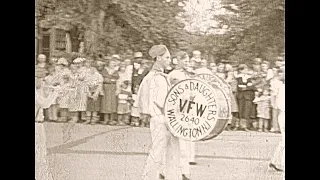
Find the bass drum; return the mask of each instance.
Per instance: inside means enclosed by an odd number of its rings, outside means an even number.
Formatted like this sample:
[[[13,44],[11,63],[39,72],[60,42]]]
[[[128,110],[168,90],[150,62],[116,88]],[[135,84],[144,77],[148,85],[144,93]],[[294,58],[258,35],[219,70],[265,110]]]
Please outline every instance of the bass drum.
[[[174,85],[170,90],[167,95],[164,106],[165,122],[170,132],[176,137],[190,141],[203,141],[211,139],[219,135],[224,129],[231,117],[230,97],[228,95],[230,89],[227,83],[217,76],[205,74],[207,75],[199,75],[195,76],[190,79],[183,80]]]
[[[218,136],[225,128],[228,123],[232,118],[231,107],[231,102],[232,90],[230,85],[223,79],[216,75],[206,74],[199,74],[194,77],[195,79],[199,79],[204,81],[208,83],[214,90],[217,94],[217,98],[220,106],[220,110],[218,114],[218,120],[215,127],[208,136],[202,139],[203,141],[206,140],[212,139]]]

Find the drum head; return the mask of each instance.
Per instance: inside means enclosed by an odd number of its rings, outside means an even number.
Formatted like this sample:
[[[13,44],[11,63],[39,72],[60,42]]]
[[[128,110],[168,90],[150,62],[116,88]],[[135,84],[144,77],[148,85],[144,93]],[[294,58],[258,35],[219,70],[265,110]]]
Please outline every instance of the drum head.
[[[220,109],[218,115],[218,121],[215,126],[215,127],[211,133],[206,137],[201,140],[208,140],[217,137],[225,128],[229,120],[232,119],[231,106],[231,99],[232,93],[231,86],[223,79],[216,75],[204,74],[199,74],[194,77],[195,79],[199,79],[204,81],[208,83],[214,90],[217,94],[217,98]]]
[[[192,79],[187,79],[179,82],[172,87],[168,93],[165,102],[164,110],[165,112],[165,121],[168,128],[171,133],[178,138],[190,141],[198,141],[210,139],[221,133],[229,119],[230,104],[226,98],[226,95],[220,86],[215,84],[210,85],[209,83],[199,77]]]

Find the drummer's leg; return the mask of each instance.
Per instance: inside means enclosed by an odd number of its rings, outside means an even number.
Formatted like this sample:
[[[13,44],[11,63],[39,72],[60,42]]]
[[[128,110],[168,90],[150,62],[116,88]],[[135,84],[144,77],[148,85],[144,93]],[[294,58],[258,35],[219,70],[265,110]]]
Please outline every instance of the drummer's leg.
[[[180,160],[181,170],[182,174],[184,174],[188,176],[190,175],[189,157],[189,153],[188,152],[189,148],[187,146],[187,141],[180,139],[179,139],[180,155]]]
[[[195,157],[195,149],[196,143],[194,142],[189,142],[190,147],[190,151],[189,162],[194,165],[196,164]]]
[[[163,118],[162,120],[161,117],[157,116],[156,117],[152,117],[150,126],[150,130],[152,143],[145,165],[143,175],[143,180],[153,180],[158,178],[160,173],[161,174],[165,176],[164,172],[165,166],[164,159],[165,161],[165,153],[167,150],[168,142],[168,138],[166,134],[166,127],[163,122]]]

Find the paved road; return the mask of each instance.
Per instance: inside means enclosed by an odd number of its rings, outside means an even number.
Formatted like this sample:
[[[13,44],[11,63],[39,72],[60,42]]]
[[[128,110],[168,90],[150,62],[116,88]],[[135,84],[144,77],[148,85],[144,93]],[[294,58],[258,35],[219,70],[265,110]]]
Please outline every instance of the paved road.
[[[62,132],[62,126],[66,124],[54,123],[44,123],[47,144],[49,166],[55,180],[140,180],[145,160],[151,143],[149,129],[136,127],[122,126],[89,125],[77,124],[72,130],[70,142],[63,143]],[[213,140],[197,143],[196,150],[196,157],[198,165],[191,167],[191,180],[281,180],[283,174],[271,171],[267,171],[268,162],[272,155],[280,139],[280,134],[252,132],[235,132],[225,131],[220,136]]]

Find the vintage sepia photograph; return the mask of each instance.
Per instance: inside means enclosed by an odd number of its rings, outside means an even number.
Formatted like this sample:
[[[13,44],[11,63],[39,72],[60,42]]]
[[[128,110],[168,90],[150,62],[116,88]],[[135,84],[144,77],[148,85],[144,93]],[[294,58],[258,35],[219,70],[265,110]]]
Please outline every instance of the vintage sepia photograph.
[[[35,0],[35,180],[42,180],[285,180],[285,0]]]

